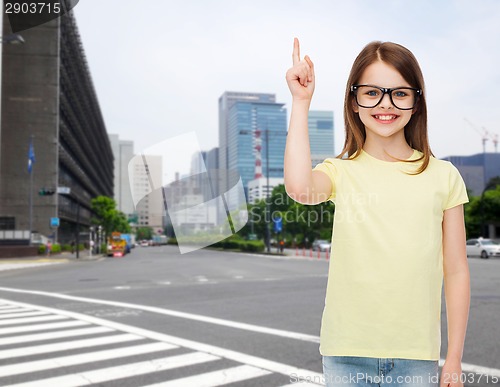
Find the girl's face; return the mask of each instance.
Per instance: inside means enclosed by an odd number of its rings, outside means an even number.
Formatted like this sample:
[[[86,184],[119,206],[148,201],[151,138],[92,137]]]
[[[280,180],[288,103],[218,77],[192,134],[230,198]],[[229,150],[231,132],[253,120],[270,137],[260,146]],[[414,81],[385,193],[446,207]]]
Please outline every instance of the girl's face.
[[[393,105],[388,94],[385,94],[381,102],[376,106],[372,108],[364,108],[357,105],[355,100],[353,100],[353,109],[359,116],[365,127],[367,136],[385,137],[386,138],[403,134],[400,133],[411,118],[414,110],[400,110]],[[359,85],[374,85],[384,88],[413,87],[409,85],[395,68],[381,61],[377,61],[367,67],[363,73],[359,81]]]

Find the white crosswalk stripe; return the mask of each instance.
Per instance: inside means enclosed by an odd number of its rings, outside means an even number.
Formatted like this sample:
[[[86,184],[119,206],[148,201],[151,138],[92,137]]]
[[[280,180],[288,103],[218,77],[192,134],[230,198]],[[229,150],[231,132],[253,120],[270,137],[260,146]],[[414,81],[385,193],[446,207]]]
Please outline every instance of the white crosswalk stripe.
[[[33,372],[67,366],[70,366],[87,363],[136,355],[172,349],[178,347],[168,344],[159,342],[122,348],[118,350],[114,349],[87,353],[70,356],[59,357],[43,360],[14,364],[15,365],[0,366],[0,377],[8,376],[23,373],[27,370]]]
[[[24,309],[16,307],[5,307],[1,308],[0,306],[0,314],[16,313],[25,312],[28,310]]]
[[[67,317],[63,316],[53,315],[45,315],[47,316],[34,317],[16,318],[10,319],[0,320],[0,326],[9,325],[19,324],[23,324],[35,322],[49,321],[58,320],[67,320]]]
[[[158,376],[147,387],[213,387],[242,382],[242,386],[251,385],[252,379],[282,374],[282,383],[270,383],[270,387],[287,384],[282,370],[289,366],[253,357],[234,357],[236,353],[222,349],[213,351],[212,347],[200,343],[194,346],[185,340],[76,313],[39,306],[1,300],[0,305],[0,361],[0,385],[15,387],[73,387],[94,384],[104,387],[109,383],[116,386],[117,380],[142,376],[143,386],[147,386],[147,376],[164,372],[166,381],[158,383]],[[187,375],[183,367],[204,364],[203,372]],[[174,378],[168,376],[167,370],[177,371]],[[268,369],[266,364],[273,364]]]
[[[45,333],[26,335],[11,337],[4,338],[0,338],[0,346],[5,346],[15,344],[25,343],[29,342],[30,343],[43,340],[56,339],[86,335],[104,333],[113,331],[114,330],[106,327],[89,327],[91,328],[86,328],[71,330],[67,330]],[[86,325],[84,324],[77,324],[80,325]]]
[[[201,374],[193,376],[150,385],[145,387],[190,387],[194,386],[201,387],[208,387],[221,386],[227,384],[246,380],[255,377],[271,374],[271,372],[251,366],[243,365],[244,366],[239,366]]]
[[[134,376],[176,368],[197,364],[220,359],[219,357],[201,352],[196,352],[187,354],[157,359],[114,367],[106,368],[64,376],[11,385],[5,387],[13,387],[74,387],[105,382],[126,377]]]
[[[31,326],[25,326],[5,328],[0,329],[0,336],[15,333],[44,330],[55,329],[85,325],[89,325],[89,323],[84,321],[80,321],[76,320],[77,321],[70,321],[64,322],[43,324],[39,324]]]
[[[144,338],[131,334],[123,334],[121,335],[115,335],[90,339],[70,341],[59,343],[41,345],[17,348],[8,350],[0,350],[0,359],[6,359],[24,356],[41,354],[67,350],[80,349],[97,346],[140,340]]]
[[[38,316],[47,315],[48,313],[47,312],[35,311],[31,311],[27,312],[23,311],[24,312],[8,313],[0,314],[0,320],[5,319],[17,318],[21,317]]]
[[[0,307],[0,313],[10,313],[10,312],[18,310],[21,311],[21,310],[24,311],[25,309],[20,308],[16,306],[8,305],[3,305],[1,306]]]

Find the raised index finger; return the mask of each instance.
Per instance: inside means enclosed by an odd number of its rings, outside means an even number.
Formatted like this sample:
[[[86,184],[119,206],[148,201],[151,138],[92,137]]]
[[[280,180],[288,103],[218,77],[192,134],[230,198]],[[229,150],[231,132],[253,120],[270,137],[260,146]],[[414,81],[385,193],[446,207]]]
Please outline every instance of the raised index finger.
[[[297,38],[294,38],[294,44],[292,57],[293,63],[293,65],[295,65],[300,62],[300,53],[299,42]]]

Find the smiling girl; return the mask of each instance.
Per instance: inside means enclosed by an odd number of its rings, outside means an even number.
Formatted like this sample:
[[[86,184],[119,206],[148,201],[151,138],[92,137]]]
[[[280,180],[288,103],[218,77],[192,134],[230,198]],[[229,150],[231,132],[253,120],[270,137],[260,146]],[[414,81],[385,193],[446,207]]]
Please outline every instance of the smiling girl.
[[[461,365],[470,301],[470,280],[466,255],[463,204],[468,201],[465,185],[457,169],[451,163],[434,158],[428,142],[426,102],[423,77],[415,56],[403,46],[388,42],[372,42],[365,47],[355,60],[347,83],[344,106],[345,143],[340,155],[328,159],[312,168],[307,123],[308,113],[315,85],[314,65],[308,56],[300,60],[299,41],[294,39],[293,66],[287,71],[286,78],[293,100],[285,153],[284,170],[286,191],[291,198],[303,204],[315,204],[330,200],[336,204],[332,240],[332,252],[321,328],[320,345],[326,387],[349,385],[366,386],[463,386]],[[441,343],[441,290],[444,277],[448,330],[448,347],[440,382],[438,365]]]

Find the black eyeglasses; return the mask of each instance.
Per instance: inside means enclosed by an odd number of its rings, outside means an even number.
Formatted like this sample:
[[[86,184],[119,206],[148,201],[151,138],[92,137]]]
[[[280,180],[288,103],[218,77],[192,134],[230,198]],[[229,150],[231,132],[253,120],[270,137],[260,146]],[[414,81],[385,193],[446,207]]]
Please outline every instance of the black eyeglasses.
[[[408,87],[388,88],[384,88],[373,85],[351,85],[351,92],[355,97],[357,105],[364,108],[373,108],[380,104],[385,94],[388,94],[391,102],[393,106],[400,110],[410,110],[414,108],[417,103],[419,98],[422,94],[422,90],[417,88]]]

